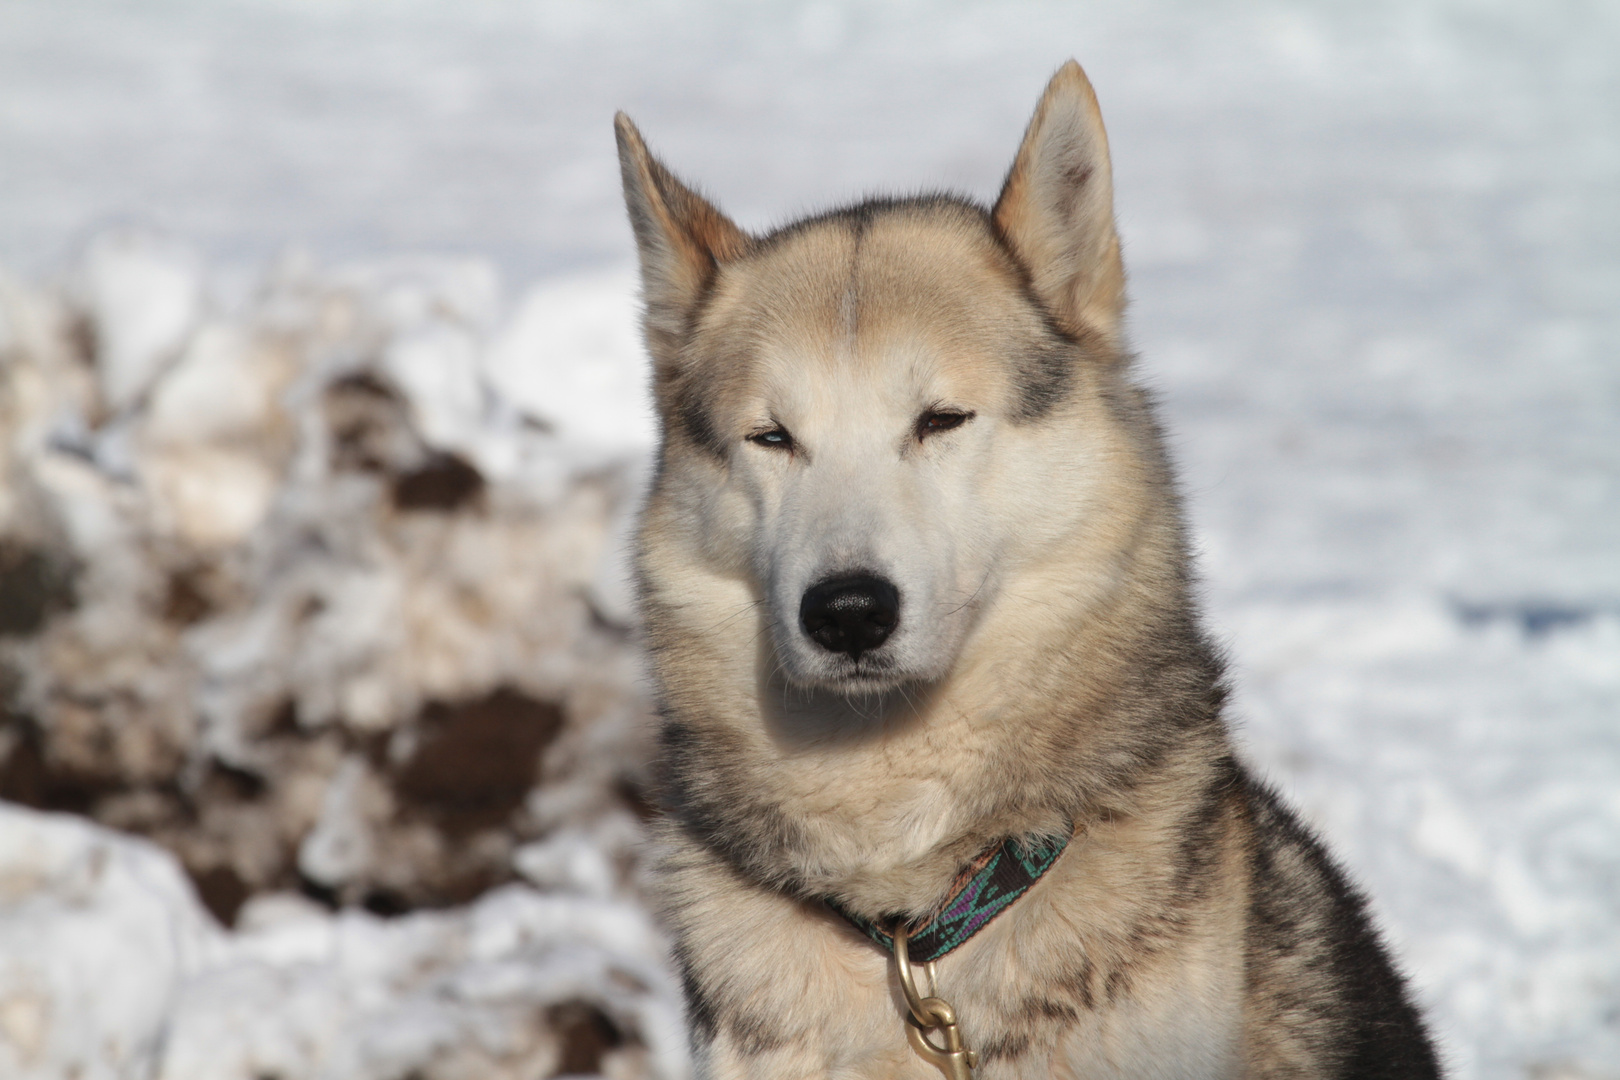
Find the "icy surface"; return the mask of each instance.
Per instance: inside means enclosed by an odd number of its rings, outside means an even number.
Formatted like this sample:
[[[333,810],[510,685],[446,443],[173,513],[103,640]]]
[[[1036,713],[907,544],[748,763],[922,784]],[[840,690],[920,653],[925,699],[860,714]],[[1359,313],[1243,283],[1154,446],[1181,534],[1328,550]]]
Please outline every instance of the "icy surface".
[[[91,467],[65,457],[44,471],[75,544],[120,544],[114,482],[141,461],[175,528],[203,543],[229,543],[269,514],[252,459],[232,453],[254,396],[204,410],[233,353],[231,322],[188,334],[196,269],[167,247],[75,246],[105,221],[144,220],[198,245],[211,262],[256,266],[296,240],[325,258],[471,250],[494,259],[513,284],[560,273],[538,297],[503,303],[492,271],[469,270],[430,288],[356,272],[353,289],[400,304],[384,364],[408,393],[417,427],[495,476],[557,499],[580,471],[647,444],[639,365],[626,324],[628,247],[607,120],[626,107],[658,150],[752,227],[865,191],[948,185],[989,196],[1046,74],[1070,54],[1087,65],[1108,116],[1142,372],[1160,390],[1203,556],[1212,621],[1233,654],[1243,738],[1253,759],[1302,805],[1373,894],[1461,1079],[1620,1077],[1620,311],[1620,8],[1570,3],[1136,4],[1095,11],[1066,3],[732,5],[166,3],[0,5],[0,260],[34,278],[61,270],[126,359],[102,375],[112,402],[152,393],[143,441],[98,434]],[[246,1055],[223,1018],[270,993],[266,975],[218,981],[182,1045]],[[603,872],[573,832],[547,851],[519,848],[512,861],[544,886],[591,891]],[[348,1014],[325,1007],[373,976],[312,975],[286,1030]],[[239,686],[259,628],[246,623],[203,656]],[[0,1004],[0,1038],[46,1030],[31,1006]],[[604,555],[595,603],[624,617],[622,577]],[[67,413],[41,424],[37,441],[83,445]],[[35,332],[14,306],[0,320],[0,349]],[[355,580],[348,611],[376,610],[387,599]],[[215,273],[208,284],[228,313],[237,275]],[[449,315],[409,299],[454,294]],[[475,404],[467,357],[492,397]],[[108,1031],[133,1031],[134,1018],[107,1013]]]

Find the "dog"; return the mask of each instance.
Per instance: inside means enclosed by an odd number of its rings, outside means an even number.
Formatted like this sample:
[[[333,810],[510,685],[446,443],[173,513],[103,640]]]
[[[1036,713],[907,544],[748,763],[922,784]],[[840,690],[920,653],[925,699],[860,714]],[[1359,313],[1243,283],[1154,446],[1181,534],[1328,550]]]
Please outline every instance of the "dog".
[[[1225,720],[1223,659],[1201,626],[1183,516],[1151,401],[1133,381],[1122,319],[1125,291],[1106,134],[1091,83],[1072,60],[1047,85],[993,208],[951,195],[875,198],[750,236],[652,156],[628,117],[615,117],[623,186],[642,271],[645,336],[662,436],[635,552],[645,642],[662,721],[659,882],[685,990],[698,1074],[710,1078],[1023,1077],[1423,1078],[1440,1075],[1430,1037],[1355,888],[1289,808],[1236,759]],[[918,944],[927,933],[955,944],[925,969]]]

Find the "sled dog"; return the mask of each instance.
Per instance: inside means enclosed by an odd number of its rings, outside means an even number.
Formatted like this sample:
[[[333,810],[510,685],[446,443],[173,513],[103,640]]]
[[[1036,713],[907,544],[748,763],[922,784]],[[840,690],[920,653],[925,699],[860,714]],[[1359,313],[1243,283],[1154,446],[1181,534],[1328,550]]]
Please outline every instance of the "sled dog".
[[[1181,508],[1150,400],[1133,381],[1123,322],[1125,288],[1105,131],[1091,83],[1072,60],[1048,84],[993,207],[949,195],[871,199],[757,235],[746,233],[653,157],[627,116],[615,118],[623,185],[642,270],[645,336],[662,430],[656,472],[639,530],[637,564],[646,642],[662,719],[661,883],[702,1077],[891,1078],[1437,1077],[1437,1062],[1422,1022],[1353,885],[1289,808],[1236,758],[1225,721],[1222,658],[1201,625]]]

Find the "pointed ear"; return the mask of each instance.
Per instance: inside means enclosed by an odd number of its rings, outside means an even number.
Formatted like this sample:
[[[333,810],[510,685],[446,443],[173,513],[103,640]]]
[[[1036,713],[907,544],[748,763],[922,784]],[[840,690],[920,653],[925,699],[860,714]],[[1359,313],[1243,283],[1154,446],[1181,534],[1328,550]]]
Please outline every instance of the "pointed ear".
[[[995,222],[1029,272],[1036,292],[1066,328],[1073,332],[1100,331],[1116,343],[1124,302],[1124,274],[1113,214],[1111,169],[1106,134],[1095,94],[1081,67],[1071,59],[1053,77],[1039,102],[993,212]]]
[[[649,350],[660,365],[673,359],[686,332],[688,316],[714,275],[719,263],[742,255],[751,244],[751,239],[713,206],[683,184],[650,154],[638,130],[622,111],[614,119],[625,200],[638,247],[645,302],[644,324]]]

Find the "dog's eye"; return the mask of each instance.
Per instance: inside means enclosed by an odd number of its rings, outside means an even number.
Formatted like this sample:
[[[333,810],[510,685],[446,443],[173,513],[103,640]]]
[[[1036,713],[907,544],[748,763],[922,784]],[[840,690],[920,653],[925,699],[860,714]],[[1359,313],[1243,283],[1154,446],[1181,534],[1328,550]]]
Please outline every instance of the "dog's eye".
[[[973,417],[974,413],[945,410],[932,410],[922,414],[917,421],[917,438],[922,439],[931,435],[950,430],[961,426]]]
[[[795,444],[789,431],[779,426],[750,436],[748,441],[773,449],[792,451]]]

